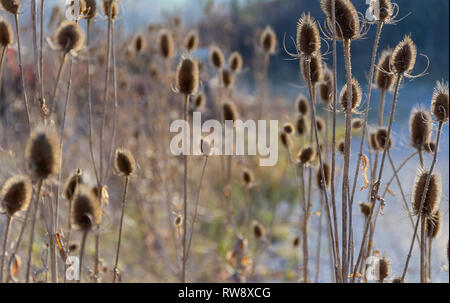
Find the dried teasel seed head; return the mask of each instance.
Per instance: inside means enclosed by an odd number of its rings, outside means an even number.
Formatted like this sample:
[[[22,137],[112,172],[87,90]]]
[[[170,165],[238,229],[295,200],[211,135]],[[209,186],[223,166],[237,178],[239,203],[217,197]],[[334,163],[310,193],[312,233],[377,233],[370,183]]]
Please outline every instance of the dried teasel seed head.
[[[78,186],[83,183],[83,176],[81,170],[79,170],[67,179],[65,185],[64,184],[63,195],[66,200],[71,201],[76,191]]]
[[[378,146],[380,150],[388,149],[388,150],[392,148],[393,145],[392,138],[387,139],[388,135],[388,130],[385,128],[379,128],[377,131],[376,135],[377,145]]]
[[[260,239],[264,238],[266,234],[266,232],[264,226],[260,223],[256,221],[253,224],[253,233],[255,237],[255,238]]]
[[[206,95],[202,92],[201,92],[195,96],[193,101],[195,109],[195,111],[200,111],[205,107],[206,103]]]
[[[91,229],[101,223],[102,216],[102,212],[99,200],[97,198],[89,188],[83,185],[80,185],[73,199],[72,218],[74,225],[81,230],[86,231],[92,230]]]
[[[290,135],[294,134],[295,130],[294,125],[291,123],[285,123],[283,126],[283,130],[286,134]]]
[[[391,69],[390,65],[392,53],[392,49],[385,49],[382,53],[380,58],[378,62],[375,77],[375,83],[376,87],[382,90],[387,91],[392,91],[395,81],[396,76],[391,73]]]
[[[277,38],[274,30],[270,26],[266,26],[261,35],[259,45],[260,43],[260,48],[267,54],[273,54],[276,52],[277,42]]]
[[[393,6],[391,1],[389,0],[380,0],[376,2],[380,3],[379,4],[379,21],[385,23],[389,23],[394,13],[394,6]]]
[[[370,216],[371,208],[371,207],[370,203],[364,202],[366,203],[361,203],[359,204],[362,215],[363,214],[366,219]]]
[[[220,73],[220,77],[222,85],[226,88],[230,88],[234,86],[235,80],[235,74],[231,72],[227,69],[222,69]]]
[[[248,169],[244,169],[242,173],[242,179],[246,187],[250,187],[253,184],[254,180],[254,175],[252,171]]]
[[[54,44],[56,50],[63,51],[67,53],[71,51],[75,51],[76,52],[81,50],[84,46],[85,39],[83,31],[79,25],[75,22],[69,21],[64,21],[58,28],[55,33],[53,38]]]
[[[59,142],[59,136],[56,131],[48,129],[46,130],[37,129],[32,135],[28,141],[25,153],[28,167],[37,178],[45,179],[59,173],[60,169],[60,162],[61,152]]]
[[[430,178],[429,186],[425,198],[425,200],[422,211],[423,216],[430,217],[438,211],[439,205],[441,198],[442,193],[441,176],[437,174],[432,174]],[[421,170],[420,169],[415,179],[414,186],[412,196],[412,203],[414,214],[417,215],[419,214],[421,204],[423,195],[424,195],[425,187],[428,176],[430,176],[428,172]]]
[[[235,122],[238,118],[238,113],[237,109],[235,105],[232,101],[226,101],[223,105],[223,115],[224,121],[231,121]]]
[[[441,211],[438,211],[429,218],[426,218],[425,230],[427,238],[435,239],[439,236],[443,222],[443,215]]]
[[[415,108],[411,113],[409,122],[410,132],[410,138],[412,146],[418,149],[422,149],[430,140],[433,126],[432,121],[431,115],[428,111]]]
[[[379,278],[380,282],[382,282],[392,274],[391,262],[389,258],[385,257],[384,257],[379,260]]]
[[[116,170],[122,174],[126,176],[130,176],[132,174],[136,171],[136,162],[134,157],[132,153],[128,150],[123,148],[116,149],[114,162]]]
[[[234,73],[240,73],[242,70],[243,64],[243,60],[242,56],[239,52],[235,51],[237,52],[233,52],[230,56],[228,63],[230,70]]]
[[[184,48],[185,48],[187,52],[194,52],[198,48],[200,41],[198,32],[195,30],[191,30],[187,35],[184,42]]]
[[[410,36],[405,36],[403,40],[397,45],[392,54],[390,64],[390,68],[394,73],[401,74],[407,74],[412,71],[415,65],[417,54],[417,50],[416,46],[412,40]]]
[[[176,78],[176,86],[179,93],[186,95],[194,95],[197,93],[199,85],[199,71],[197,62],[194,60],[189,58],[185,58],[181,60],[181,61],[177,69]]]
[[[321,44],[319,30],[316,23],[315,19],[308,14],[302,14],[302,15],[297,24],[297,51],[302,54],[307,56],[311,56],[316,54],[320,50]]]
[[[145,38],[141,35],[139,35],[135,37],[134,42],[134,51],[138,53],[142,52],[144,51],[146,47],[146,43]]]
[[[317,117],[316,121],[318,132],[323,132],[321,131],[325,130],[325,123],[323,119],[319,117]]]
[[[292,144],[292,142],[291,138],[286,132],[282,132],[281,134],[280,132],[280,140],[282,144],[285,148],[289,149]]]
[[[323,75],[323,71],[322,60],[319,53],[317,55],[309,57],[310,58],[302,57],[300,60],[300,66],[301,72],[306,83],[307,81],[308,83],[307,72],[308,64],[310,61],[310,76],[311,82],[313,86],[322,81]]]
[[[364,125],[364,120],[359,118],[354,118],[352,121],[351,126],[352,124],[352,130],[358,131],[362,129]]]
[[[309,104],[308,100],[303,94],[299,94],[297,97],[296,104],[296,108],[299,114],[304,115],[308,114],[309,110]]]
[[[356,9],[350,0],[335,0],[335,5],[336,37],[339,40],[354,40],[360,38],[360,23],[358,13]],[[333,29],[332,12],[332,0],[321,0],[321,7],[323,11],[327,17],[327,22],[330,28]]]
[[[352,80],[352,103],[351,107],[352,111],[357,109],[360,106],[362,98],[362,91],[359,83],[354,77]],[[348,97],[347,92],[347,84],[345,84],[341,91],[340,96],[340,102],[342,107],[345,112],[347,112]]]
[[[117,17],[119,13],[119,9],[116,0],[103,0],[103,14],[108,17],[111,17],[112,20],[115,20]],[[111,5],[112,3],[112,7]]]
[[[437,82],[437,84],[434,90],[431,105],[431,111],[438,122],[445,123],[449,122],[449,87],[448,83],[441,82]]]
[[[174,54],[174,40],[173,35],[171,31],[167,29],[161,29],[158,36],[158,46],[160,55],[165,59],[169,59],[173,58]]]
[[[0,46],[4,48],[8,46],[13,43],[13,41],[14,37],[12,28],[9,22],[5,20],[1,19],[0,20]]]
[[[20,4],[19,0],[0,0],[0,3],[4,10],[14,15],[17,15],[19,12],[20,8]]]
[[[8,215],[12,216],[19,211],[27,209],[31,199],[32,193],[32,184],[30,178],[26,176],[14,176],[8,179],[3,186],[0,192],[1,209],[5,210]]]
[[[323,178],[322,173],[322,171],[319,164],[316,173],[316,181],[319,188],[323,188],[323,179],[325,179],[326,188],[330,186],[331,176],[331,168],[329,164],[327,163],[323,163],[323,166],[325,178]]]
[[[224,56],[222,51],[218,46],[214,45],[212,46],[211,46],[209,55],[210,63],[212,66],[218,70],[220,70],[224,67],[225,63],[225,61]]]
[[[300,239],[297,235],[297,237],[295,237],[292,243],[293,247],[298,247],[300,243]]]
[[[301,115],[302,116],[299,116],[296,122],[296,128],[297,132],[300,136],[304,135],[308,132],[309,128],[309,126],[308,124],[305,116]]]
[[[333,98],[333,76],[332,72],[328,67],[324,67],[323,70],[323,79],[319,84],[319,91],[321,99],[326,105],[330,104]]]
[[[181,215],[177,215],[179,216],[176,216],[175,221],[175,226],[179,228],[183,225],[183,217]]]
[[[380,150],[380,146],[378,145],[377,136],[376,132],[371,132],[369,136],[370,142],[370,146],[371,146],[373,150],[378,151]]]
[[[86,5],[85,4],[85,9],[83,13],[84,17],[87,19],[92,19],[96,17],[98,12],[97,9],[97,7],[96,0],[84,0]]]
[[[343,156],[345,152],[345,142],[344,140],[340,140],[337,144],[337,149]]]
[[[301,150],[300,151],[298,155],[298,159],[302,165],[305,165],[310,163],[314,161],[315,160],[316,152],[314,148],[312,147],[308,147]]]

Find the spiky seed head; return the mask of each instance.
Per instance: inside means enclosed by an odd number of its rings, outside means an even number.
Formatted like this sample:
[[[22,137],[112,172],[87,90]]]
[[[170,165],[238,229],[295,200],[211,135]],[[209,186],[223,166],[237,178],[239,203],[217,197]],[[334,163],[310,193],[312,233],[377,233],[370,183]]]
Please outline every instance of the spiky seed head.
[[[220,77],[222,85],[226,88],[230,88],[234,86],[235,80],[235,74],[231,72],[227,69],[222,69],[220,72]]]
[[[253,224],[253,231],[255,238],[259,239],[257,240],[264,238],[266,234],[266,232],[264,226],[260,223],[256,221]]]
[[[292,144],[292,141],[290,136],[285,132],[281,132],[280,135],[280,140],[282,144],[285,148],[289,149]]]
[[[192,52],[196,50],[197,50],[198,47],[200,42],[198,32],[195,30],[191,30],[187,35],[184,42],[184,48],[185,48],[187,52]]]
[[[393,145],[392,138],[388,138],[388,130],[385,128],[379,128],[377,131],[376,136],[377,144],[379,148],[379,149],[384,150],[385,148],[389,150],[390,149],[391,149]]]
[[[358,131],[362,129],[364,125],[364,120],[359,118],[354,118],[352,121],[351,126],[352,124],[352,129],[356,131]]]
[[[13,215],[19,211],[26,210],[31,200],[32,192],[32,184],[30,178],[26,176],[18,175],[20,176],[14,176],[8,179],[3,186],[0,193],[1,208],[4,209],[9,216],[15,216]]]
[[[102,212],[99,200],[93,193],[89,188],[84,185],[80,185],[73,199],[72,217],[72,221],[77,228],[84,231],[89,231],[95,226],[101,223],[102,216]]]
[[[422,211],[423,216],[430,217],[438,211],[442,193],[441,176],[437,174],[432,174],[430,178],[430,182],[425,198],[425,200]],[[430,176],[428,172],[421,170],[420,169],[415,179],[414,186],[412,196],[412,203],[414,214],[418,216],[422,200],[425,191],[425,187],[428,176]]]
[[[64,186],[63,193],[64,198],[68,200],[69,201],[71,201],[76,191],[78,186],[83,183],[83,176],[81,170],[78,170],[78,171],[68,178]]]
[[[161,29],[158,36],[158,43],[160,55],[165,59],[169,59],[173,58],[174,54],[174,40],[173,35],[171,31],[167,29]]]
[[[294,134],[295,130],[294,125],[291,123],[285,123],[283,126],[283,130],[286,134],[290,135]]]
[[[380,146],[378,145],[377,134],[376,132],[371,132],[369,136],[370,142],[370,146],[371,146],[373,150],[378,151],[380,150]]]
[[[385,49],[382,53],[378,62],[375,77],[375,83],[376,87],[382,90],[388,91],[392,91],[394,84],[396,76],[391,72],[391,67],[390,65],[392,53],[392,49]]]
[[[392,54],[390,64],[390,69],[394,72],[398,74],[407,74],[412,71],[415,65],[417,54],[417,48],[415,44],[412,40],[410,36],[405,36],[403,40],[396,46]]]
[[[319,91],[321,99],[326,105],[330,104],[333,98],[333,74],[331,70],[327,67],[323,67],[323,80],[320,82],[319,87]]]
[[[317,117],[316,121],[318,132],[322,132],[325,128],[325,123],[323,119],[319,117]]]
[[[277,38],[274,30],[270,26],[266,26],[266,27],[263,31],[260,37],[260,48],[267,54],[273,54],[276,52],[277,42]]]
[[[175,222],[175,226],[179,228],[182,227],[183,223],[183,216],[179,215],[177,217],[176,215]]]
[[[379,21],[383,22],[384,23],[389,23],[390,20],[394,13],[394,8],[391,1],[389,0],[380,0],[378,1],[379,5]]]
[[[302,14],[302,15],[297,24],[297,51],[301,54],[308,56],[314,55],[320,50],[321,44],[319,30],[316,23],[315,19],[308,14]]]
[[[424,151],[430,154],[434,154],[436,149],[436,142],[430,141],[431,142],[427,142],[424,146]]]
[[[12,28],[9,22],[5,20],[1,19],[0,20],[0,46],[4,48],[13,43],[13,41],[14,37]]]
[[[242,173],[242,179],[246,187],[250,187],[253,184],[254,180],[254,175],[252,171],[248,169],[244,169]]]
[[[0,4],[1,4],[4,10],[14,15],[17,15],[19,12],[20,8],[20,4],[19,0],[0,0]]]
[[[301,115],[300,115],[297,120],[296,123],[296,128],[297,132],[300,136],[305,135],[308,131],[309,127],[305,116]]]
[[[379,260],[379,278],[380,282],[382,282],[392,274],[391,261],[386,257],[384,257]]]
[[[312,147],[308,147],[303,149],[299,152],[298,158],[301,164],[305,165],[310,163],[314,161],[316,154],[316,152],[314,148]]]
[[[211,46],[209,55],[210,63],[212,66],[218,70],[220,70],[224,67],[225,63],[225,61],[224,56],[222,50],[216,45],[212,45],[214,46]]]
[[[194,97],[194,102],[195,109],[196,111],[200,111],[205,107],[206,101],[206,94],[205,96],[204,92],[201,92]]]
[[[360,38],[360,23],[358,13],[356,9],[350,0],[335,0],[335,10],[336,32],[336,38],[339,40],[354,40]],[[321,7],[323,11],[327,17],[327,22],[330,28],[333,29],[332,12],[332,0],[321,0]]]
[[[409,124],[410,130],[410,138],[412,146],[418,149],[422,149],[430,140],[433,126],[432,121],[431,114],[427,111],[416,108],[411,112]]]
[[[339,152],[343,155],[344,155],[345,151],[345,142],[344,140],[340,140],[337,144],[337,148]]]
[[[298,112],[302,115],[306,115],[309,111],[309,105],[308,100],[303,94],[299,94],[296,101],[296,107]]]
[[[229,67],[233,73],[237,73],[236,74],[241,72],[243,65],[243,60],[242,56],[239,52],[235,51],[230,56],[229,61],[228,63]]]
[[[97,9],[97,5],[96,0],[84,0],[85,4],[85,9],[83,13],[84,17],[87,19],[92,19],[96,17],[98,12]]]
[[[176,78],[176,84],[178,92],[185,95],[193,95],[197,93],[199,85],[199,72],[198,65],[196,61],[190,58],[185,58],[181,60],[181,61],[177,69]]]
[[[449,87],[448,82],[444,83],[445,82],[438,82],[434,90],[431,105],[431,111],[438,122],[445,123],[449,122]]]
[[[371,209],[371,205],[369,203],[365,202],[359,204],[362,215],[363,214],[366,219],[370,216]]]
[[[357,109],[360,106],[362,98],[362,91],[359,83],[354,77],[352,80],[352,103],[351,107],[352,111]],[[340,96],[340,102],[342,107],[345,112],[347,111],[348,98],[349,98],[347,94],[347,84],[345,84],[341,91]]]
[[[115,158],[114,162],[116,170],[122,174],[126,176],[129,176],[135,172],[136,168],[136,162],[134,157],[132,153],[128,150],[123,148],[120,148],[116,150],[115,154]]]
[[[115,20],[117,17],[119,13],[119,9],[117,3],[117,1],[115,0],[109,1],[111,0],[103,0],[103,12],[105,16],[110,17],[111,17],[112,20]],[[112,7],[111,5],[112,3]],[[110,14],[111,12],[111,16]]]
[[[315,85],[323,80],[323,71],[322,60],[319,53],[318,55],[317,55],[309,58],[303,57],[300,60],[300,66],[303,77],[306,83],[307,81],[308,83],[307,72],[308,64],[310,61],[310,76],[312,84]]]
[[[146,46],[145,38],[141,35],[137,35],[134,41],[134,48],[135,52],[139,53],[145,50]]]
[[[235,122],[238,118],[238,112],[235,104],[231,101],[226,101],[223,105],[223,115],[224,121],[231,121]]]
[[[329,164],[327,163],[323,163],[323,167],[325,176],[325,181],[326,187],[329,187],[330,186],[331,176],[331,168]],[[316,176],[316,181],[319,188],[323,188],[323,180],[322,171],[319,164],[317,169]]]
[[[298,247],[300,243],[300,239],[297,235],[297,237],[295,237],[292,243],[292,244],[294,247]]]
[[[429,218],[426,218],[425,230],[427,238],[435,239],[439,236],[443,222],[443,215],[441,211],[438,211]]]
[[[85,39],[83,31],[79,25],[75,22],[69,21],[64,21],[59,27],[56,31],[54,35],[54,39],[56,50],[63,51],[67,53],[71,51],[75,51],[76,52],[81,50],[84,46]]]
[[[33,134],[28,141],[25,153],[28,167],[37,178],[45,179],[59,173],[60,169],[60,164],[61,152],[59,142],[59,136],[56,131],[48,129],[46,130],[38,129]]]

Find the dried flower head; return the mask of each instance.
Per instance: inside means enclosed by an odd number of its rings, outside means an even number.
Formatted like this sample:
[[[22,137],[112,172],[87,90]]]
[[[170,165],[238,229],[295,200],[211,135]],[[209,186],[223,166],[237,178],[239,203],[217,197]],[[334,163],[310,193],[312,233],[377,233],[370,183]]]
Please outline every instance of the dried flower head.
[[[84,0],[85,4],[85,9],[82,14],[83,14],[86,19],[92,19],[96,17],[98,12],[97,11],[97,7],[96,0]]]
[[[379,4],[379,21],[385,23],[389,23],[394,13],[394,6],[393,6],[391,1],[389,0],[380,0],[376,2],[380,3]]]
[[[197,93],[199,85],[199,71],[197,62],[194,60],[189,58],[185,58],[181,60],[181,61],[177,69],[176,78],[176,86],[179,93],[186,95],[193,95]]]
[[[25,153],[28,167],[36,177],[44,179],[50,177],[59,173],[60,167],[61,152],[59,142],[59,135],[54,131],[49,129],[43,130],[38,129],[33,134],[28,141]]]
[[[224,67],[225,61],[224,56],[222,51],[217,45],[213,45],[212,47],[211,45],[209,56],[211,65],[218,70],[220,70]]]
[[[81,230],[85,231],[89,231],[95,226],[101,223],[102,216],[102,212],[99,201],[97,198],[89,188],[83,185],[80,185],[73,200],[72,219],[75,226]]]
[[[407,74],[413,70],[416,60],[417,54],[417,50],[416,46],[412,40],[410,36],[405,36],[403,40],[396,46],[392,54],[390,62],[390,68],[394,73],[401,74]]]
[[[235,122],[238,118],[238,113],[237,109],[235,105],[232,101],[226,101],[223,105],[223,115],[224,121],[231,121]]]
[[[184,42],[184,48],[185,48],[187,52],[192,52],[196,50],[198,48],[200,41],[198,32],[194,30],[191,30],[187,35]]]
[[[352,105],[351,107],[352,111],[357,109],[360,106],[362,98],[362,91],[359,83],[354,77],[352,80]],[[347,92],[347,84],[345,84],[341,91],[340,96],[340,102],[342,107],[345,112],[347,112],[348,97]]]
[[[158,36],[158,45],[160,54],[163,58],[167,60],[168,59],[173,58],[174,54],[174,39],[171,31],[167,29],[161,29]]]
[[[316,174],[316,181],[319,188],[323,188],[323,179],[325,179],[326,188],[330,186],[331,176],[331,168],[329,164],[327,163],[323,163],[323,166],[325,178],[323,178],[322,173],[322,171],[320,165],[318,166]]]
[[[308,100],[303,94],[299,94],[296,101],[296,108],[298,112],[302,115],[306,115],[309,111],[309,104]]]
[[[301,54],[308,56],[312,56],[316,54],[320,50],[321,44],[319,30],[316,23],[315,19],[308,14],[303,14],[299,20],[297,24],[297,51]]]
[[[356,9],[350,0],[335,0],[335,10],[336,32],[336,38],[339,40],[354,40],[360,38],[360,23],[358,13]],[[330,29],[334,28],[333,27],[332,14],[332,0],[321,0],[321,7],[323,11],[327,17],[327,22]]]
[[[354,118],[352,121],[351,126],[352,124],[352,130],[358,131],[362,129],[364,125],[364,120],[359,118]]]
[[[246,187],[250,187],[253,184],[254,180],[254,175],[252,171],[248,169],[244,169],[242,173],[242,179]]]
[[[337,149],[343,156],[345,152],[345,142],[344,140],[340,140],[337,144]]]
[[[415,180],[414,185],[412,196],[412,203],[414,214],[417,215],[419,214],[422,199],[424,195],[426,182],[428,177],[430,176],[430,180],[428,189],[426,194],[424,203],[422,211],[423,216],[430,217],[437,212],[441,198],[442,191],[441,178],[439,174],[432,174],[431,177],[427,171],[419,170]]]
[[[297,235],[297,237],[295,237],[292,243],[292,244],[294,247],[298,247],[300,243],[300,239]]]
[[[392,274],[391,261],[386,257],[384,257],[379,260],[379,281],[382,282]]]
[[[367,219],[370,215],[371,209],[371,205],[369,203],[365,202],[366,203],[361,203],[359,204],[361,212],[364,216]]]
[[[119,13],[119,9],[116,0],[103,0],[103,14],[108,17],[111,17],[112,20],[115,20],[117,17]],[[111,5],[112,3],[112,7]]]
[[[15,15],[19,14],[20,6],[20,2],[17,0],[0,0],[0,3],[4,10],[14,15]]]
[[[369,136],[370,142],[370,146],[371,146],[373,150],[378,151],[380,150],[380,146],[378,144],[377,137],[377,133],[375,132],[371,132]]]
[[[292,141],[290,136],[285,132],[281,132],[280,135],[280,140],[282,144],[285,148],[289,149],[292,144]]]
[[[309,127],[305,116],[301,115],[302,116],[299,116],[296,122],[296,126],[297,132],[300,136],[305,135],[308,131]]]
[[[13,33],[12,28],[9,22],[5,20],[1,19],[0,20],[0,46],[4,48],[8,46],[13,43],[13,39],[14,37]]]
[[[283,130],[286,134],[290,135],[294,134],[295,130],[294,125],[291,123],[285,123],[283,126]]]
[[[222,85],[226,88],[230,88],[234,86],[235,80],[235,74],[231,72],[227,69],[222,69],[220,72],[220,77]]]
[[[145,38],[141,35],[137,35],[135,38],[134,43],[134,51],[138,53],[139,53],[145,50],[146,46]]]
[[[73,51],[77,52],[81,50],[84,46],[85,39],[83,31],[79,25],[75,22],[69,21],[65,21],[59,26],[54,35],[52,45],[55,50],[62,51],[66,53]]]
[[[431,105],[431,111],[438,122],[447,123],[449,119],[449,88],[448,83],[441,82],[437,82],[437,84],[434,90]]]
[[[0,192],[0,198],[2,209],[4,209],[9,216],[12,216],[19,211],[26,210],[30,202],[32,194],[32,184],[30,179],[26,176],[15,176],[8,179],[3,186]]]
[[[389,138],[388,140],[388,130],[385,128],[379,128],[377,131],[376,135],[377,145],[381,150],[388,149],[388,150],[392,148],[393,145],[392,138]]]
[[[375,77],[375,83],[376,87],[382,90],[389,91],[393,89],[396,76],[391,72],[390,61],[391,63],[392,49],[385,49],[382,53],[380,58],[378,62]]]
[[[264,238],[266,234],[266,232],[264,226],[260,223],[256,221],[254,221],[253,226],[253,231],[255,238],[260,239]]]
[[[205,96],[204,92],[201,92],[196,95],[195,96],[193,101],[195,109],[195,111],[200,111],[205,107],[206,101],[206,94]]]
[[[301,150],[300,151],[298,155],[298,160],[299,160],[301,164],[305,165],[310,163],[314,161],[316,154],[316,152],[314,148],[312,147],[308,147]]]
[[[241,72],[243,65],[243,60],[242,55],[238,52],[236,51],[231,54],[231,55],[228,63],[229,67],[233,73],[237,73],[236,74]]]
[[[323,119],[319,117],[317,117],[316,121],[318,132],[323,132],[321,131],[325,130],[325,123]]]
[[[123,148],[116,149],[114,162],[116,170],[122,174],[126,176],[129,176],[135,172],[136,168],[136,162],[134,157],[132,153],[128,150]]]
[[[306,83],[308,83],[307,72],[308,65],[306,64],[310,63],[310,79],[313,86],[322,81],[323,75],[323,71],[322,60],[320,54],[317,54],[317,55],[309,57],[302,57],[300,60],[300,66],[301,72]]]
[[[443,215],[441,211],[438,211],[429,218],[426,218],[425,230],[427,238],[435,239],[439,236],[443,222]]]
[[[266,26],[261,35],[259,45],[260,43],[260,48],[267,54],[274,54],[276,51],[277,44],[277,40],[275,32],[270,26]]]
[[[323,79],[319,84],[319,91],[321,99],[326,105],[329,105],[333,99],[333,74],[331,70],[327,67],[323,67]]]
[[[83,183],[83,176],[81,170],[77,170],[77,172],[75,173],[66,180],[63,191],[63,195],[66,199],[70,201],[73,197],[76,191],[78,186]]]
[[[411,113],[409,122],[410,132],[410,138],[412,146],[418,149],[422,149],[430,140],[433,126],[432,121],[431,115],[428,111],[415,108]]]

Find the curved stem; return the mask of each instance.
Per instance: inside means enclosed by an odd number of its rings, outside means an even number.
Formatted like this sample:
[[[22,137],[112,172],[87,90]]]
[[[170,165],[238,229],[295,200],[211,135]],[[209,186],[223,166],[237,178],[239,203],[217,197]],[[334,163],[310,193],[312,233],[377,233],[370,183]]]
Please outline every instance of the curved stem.
[[[57,91],[59,84],[62,72],[66,57],[67,57],[67,53],[65,53],[62,58],[55,83],[54,90],[53,88],[53,93],[50,100],[51,108],[51,110],[50,115],[54,113],[56,109],[56,97]]]
[[[126,200],[129,182],[129,177],[128,175],[125,179],[124,194],[123,192],[122,208],[120,221],[119,230],[118,240],[116,252],[115,263],[113,273],[113,283],[116,283],[116,278],[120,276],[118,268],[120,249],[121,242],[123,227],[123,221],[125,212]]]

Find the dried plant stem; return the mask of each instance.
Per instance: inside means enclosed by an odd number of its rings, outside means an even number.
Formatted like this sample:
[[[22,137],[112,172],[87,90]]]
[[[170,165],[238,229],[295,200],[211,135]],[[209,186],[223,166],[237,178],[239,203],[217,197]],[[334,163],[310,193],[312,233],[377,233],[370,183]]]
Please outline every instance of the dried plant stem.
[[[316,262],[316,268],[315,283],[318,283],[320,271],[320,266],[321,248],[322,228],[322,222],[323,214],[322,216],[323,210],[323,196],[321,193],[320,213],[319,220],[318,239],[317,245]]]
[[[14,15],[17,40],[18,49],[19,65],[20,70],[21,74],[22,86],[23,91],[24,103],[26,111],[27,122],[29,130],[30,134],[32,129],[31,124],[30,114],[28,100],[26,90],[24,71],[22,61],[21,44],[20,40],[19,27],[19,21],[18,14]]]
[[[69,249],[70,245],[72,230],[72,213],[73,199],[71,199],[69,200],[68,219],[68,224],[67,228],[68,232],[67,233],[67,239],[66,244],[68,248],[69,253],[70,253]],[[67,262],[64,262],[64,273],[68,272],[67,271]],[[64,283],[68,282],[67,281],[67,276],[68,275],[64,274]]]
[[[434,170],[437,161],[437,157],[441,136],[443,125],[440,121],[438,128],[437,135],[436,146],[431,166],[428,173],[427,178],[421,200],[420,207],[418,213],[417,220],[415,224],[414,234],[411,243],[410,247],[405,266],[403,271],[402,278],[403,282],[405,280],[413,249],[414,249],[415,238],[418,232],[418,229],[422,214],[429,187],[431,180],[431,176]],[[421,244],[423,246],[423,240]]]
[[[188,157],[186,153],[183,156],[184,175],[183,190],[184,194],[183,211],[183,237],[182,241],[183,241],[182,265],[181,282],[184,283],[186,282],[186,265],[187,259],[186,261],[187,253],[187,225],[188,203],[188,171],[187,173],[188,165]],[[189,123],[188,119],[189,103],[189,95],[185,95],[184,118],[185,123]],[[186,138],[189,134],[185,133]]]
[[[41,191],[41,189],[43,184],[43,180],[42,178],[38,180],[38,185],[37,195],[35,200],[33,204],[34,208],[33,207],[32,221],[30,237],[28,253],[28,256],[26,270],[26,283],[29,283],[30,279],[31,263],[32,255],[32,251],[34,239],[34,233],[37,217],[38,210]]]
[[[44,1],[46,0],[41,0],[40,11],[40,35],[39,56],[39,65],[40,85],[41,111],[46,109],[46,105],[44,93],[44,87],[43,70],[43,66],[44,62],[43,57],[44,32]]]
[[[4,261],[6,256],[7,244],[8,236],[12,219],[12,216],[8,214],[6,217],[6,225],[5,229],[4,234],[2,249],[2,254],[0,270],[0,283],[3,283],[3,277],[4,265]]]
[[[115,263],[113,273],[113,283],[116,283],[116,279],[120,274],[118,268],[120,250],[121,240],[122,239],[123,223],[125,211],[126,203],[126,199],[129,183],[129,176],[126,176],[125,180],[124,193],[123,192],[122,207],[121,214],[119,226],[119,230],[117,246],[116,250]]]
[[[301,225],[302,237],[303,237],[302,242],[303,262],[303,283],[308,283],[308,261],[309,257],[308,250],[308,210],[306,197],[304,171],[305,166],[302,163],[300,166],[300,179],[302,190],[302,199],[303,217],[303,221]]]
[[[433,239],[432,237],[428,237],[428,253],[427,251],[428,257],[428,265],[427,269],[428,281],[430,284],[432,281],[431,261],[432,251],[432,245]]]
[[[3,47],[1,52],[0,61],[0,94],[2,93],[3,71],[3,65],[7,47]],[[3,139],[5,143],[5,147],[7,147],[8,138],[7,137],[7,133],[8,126],[7,119],[5,118],[3,118]],[[3,104],[4,105],[0,105],[0,109],[4,107],[6,111],[7,106],[6,103],[6,97]],[[1,99],[0,101],[1,103]]]
[[[39,71],[38,51],[37,36],[37,26],[36,21],[37,17],[36,4],[36,0],[31,0],[30,6],[31,6],[32,29],[33,45],[33,62],[35,69],[35,74],[38,86],[39,87],[40,87],[41,75]],[[35,89],[34,94],[34,100],[35,100],[39,98],[36,98],[37,93]]]
[[[85,248],[88,231],[86,230],[87,231],[83,231],[80,247],[79,264],[79,278],[78,283],[81,283],[82,281],[82,277],[83,261]]]
[[[57,91],[61,77],[63,68],[64,66],[67,55],[65,52],[61,60],[60,67],[59,67],[52,96],[51,97],[50,102],[51,106],[51,110],[50,114],[52,114],[55,112],[56,108],[56,97]]]
[[[420,283],[425,283],[426,281],[426,257],[425,253],[426,249],[425,232],[425,228],[426,220],[425,216],[421,216],[421,232],[420,230],[421,235],[420,236],[421,242],[419,248],[420,246]]]
[[[388,128],[387,135],[386,145],[384,148],[383,156],[381,162],[378,178],[376,183],[374,183],[371,189],[371,196],[370,201],[371,207],[371,211],[369,215],[367,223],[365,227],[363,238],[360,250],[355,267],[353,273],[352,282],[354,282],[356,278],[356,272],[362,259],[362,256],[367,238],[369,228],[371,224],[374,211],[376,203],[376,198],[380,189],[386,155],[389,147],[389,141],[391,137],[392,129],[395,113],[398,96],[400,86],[403,76],[398,74],[395,85],[395,91],[393,99],[390,120]]]

